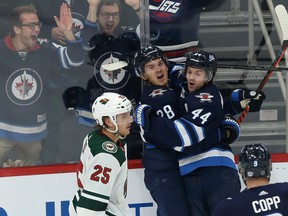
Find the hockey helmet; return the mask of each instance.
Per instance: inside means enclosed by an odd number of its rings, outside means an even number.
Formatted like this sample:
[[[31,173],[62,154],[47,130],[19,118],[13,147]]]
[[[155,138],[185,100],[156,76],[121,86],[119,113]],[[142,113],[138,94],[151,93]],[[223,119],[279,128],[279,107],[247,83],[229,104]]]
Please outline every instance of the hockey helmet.
[[[116,93],[110,92],[105,92],[95,100],[92,106],[92,112],[93,116],[95,119],[97,124],[103,126],[103,117],[107,116],[112,120],[116,127],[117,129],[116,117],[119,113],[120,114],[127,112],[130,112],[132,109],[132,105],[130,101],[127,97],[124,96]]]
[[[187,69],[189,67],[193,67],[197,68],[204,69],[207,75],[207,82],[208,82],[212,81],[217,71],[217,66],[218,68],[216,57],[213,53],[211,53],[204,51],[198,51],[192,52],[190,51],[185,54],[185,56],[186,58],[184,70],[184,75],[186,75]]]
[[[137,76],[141,77],[141,76],[144,72],[144,68],[146,63],[158,58],[161,58],[167,67],[169,66],[168,60],[166,56],[161,49],[153,45],[149,45],[148,47],[140,49],[135,55],[134,61],[135,71]]]
[[[266,147],[261,144],[250,144],[252,145],[247,145],[243,147],[239,155],[239,171],[244,181],[246,178],[257,177],[267,177],[269,180],[270,178],[272,168],[272,164],[270,154]]]

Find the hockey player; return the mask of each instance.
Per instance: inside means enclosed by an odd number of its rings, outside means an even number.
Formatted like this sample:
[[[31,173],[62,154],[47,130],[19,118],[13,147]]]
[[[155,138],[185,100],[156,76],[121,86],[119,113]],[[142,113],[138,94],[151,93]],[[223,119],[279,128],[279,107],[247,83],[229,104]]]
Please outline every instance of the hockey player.
[[[131,112],[132,108],[132,104],[125,96],[110,92],[107,92],[97,98],[92,107],[93,115],[97,123],[96,129],[85,137],[78,166],[77,175],[77,182],[79,189],[74,197],[69,209],[71,216],[75,215],[88,216],[106,215],[129,216],[130,214],[128,206],[125,200],[127,193],[127,176],[128,170],[125,150],[126,146],[121,140],[129,134],[131,125],[133,121],[133,117]]]
[[[190,215],[187,206],[187,201],[179,171],[178,160],[179,155],[176,151],[172,150],[172,147],[179,149],[186,146],[190,146],[203,140],[205,128],[184,121],[179,124],[172,125],[182,133],[182,138],[174,142],[167,142],[163,136],[159,136],[159,129],[156,135],[156,130],[152,136],[157,136],[156,141],[146,142],[144,147],[143,162],[145,170],[145,183],[151,194],[158,206],[158,215],[175,215],[180,212],[183,215]],[[152,126],[157,125],[161,126],[162,120],[170,119],[173,120],[182,116],[183,112],[179,106],[179,95],[176,90],[182,74],[182,66],[178,65],[169,68],[168,61],[166,57],[160,49],[152,45],[139,51],[135,58],[135,65],[137,74],[144,80],[147,81],[147,85],[143,92],[140,102],[143,104],[148,104],[153,107],[153,111],[158,115],[166,118],[159,118],[150,125]],[[181,128],[184,123],[189,128],[191,133],[190,136]],[[215,136],[219,141],[218,123],[217,125],[215,131],[209,135]],[[168,139],[174,135],[172,130],[172,136],[168,133],[164,135]],[[223,115],[217,115],[217,118],[223,120]],[[224,130],[219,130],[223,133],[229,127]],[[236,124],[230,127],[238,127]],[[177,201],[178,205],[172,205]],[[169,85],[175,87],[173,90]],[[168,85],[168,75],[170,79]],[[140,114],[137,111],[136,115]],[[235,137],[230,139],[235,140]],[[146,135],[143,140],[145,141]],[[153,144],[156,144],[157,148]],[[232,131],[236,128],[230,130]],[[140,117],[141,119],[141,110]]]
[[[213,81],[217,68],[217,64],[215,56],[211,53],[201,51],[197,52],[188,53],[184,68],[184,74],[187,80],[183,85],[181,97],[184,102],[183,104],[187,111],[184,117],[173,122],[163,118],[147,118],[143,112],[148,106],[142,105],[136,111],[136,120],[140,126],[144,126],[148,130],[144,135],[146,142],[150,142],[161,148],[174,145],[174,149],[183,152],[178,156],[180,171],[185,185],[185,189],[189,201],[190,213],[194,215],[209,215],[219,199],[223,199],[232,194],[240,191],[240,184],[234,161],[234,156],[228,142],[219,141],[218,127],[223,127],[221,123],[224,116],[224,110],[223,100]],[[228,124],[223,126],[237,128],[236,121],[229,119],[223,121]],[[155,136],[160,127],[165,132],[165,136]],[[238,136],[240,131],[228,130],[234,133],[232,140],[233,142]],[[207,134],[200,134],[201,128],[205,128],[209,135],[209,138],[204,139]],[[212,178],[216,180],[212,188],[208,183]],[[182,143],[182,148],[175,147],[176,143]],[[199,145],[195,145],[196,141],[202,136]],[[150,125],[145,123],[146,119],[150,121]],[[259,100],[260,107],[263,100]],[[194,147],[188,149],[189,144]],[[196,137],[194,131],[198,132]],[[139,117],[144,117],[139,121]]]
[[[2,166],[2,159],[3,155],[10,151],[16,152],[16,158],[21,160],[23,165],[37,165],[39,162],[39,156],[43,140],[47,134],[47,119],[46,117],[48,109],[47,96],[48,80],[50,74],[53,70],[52,65],[58,68],[63,68],[68,69],[72,67],[80,66],[84,61],[84,53],[82,49],[82,38],[75,38],[72,29],[72,20],[70,10],[66,4],[62,4],[60,10],[60,18],[55,17],[56,24],[65,32],[65,36],[67,43],[66,47],[59,48],[47,43],[38,44],[37,39],[41,29],[42,24],[37,15],[35,7],[31,4],[25,4],[15,7],[9,19],[11,33],[0,42],[0,48],[1,58],[0,63],[2,72],[0,82],[1,93],[0,136],[0,166]]]
[[[235,216],[250,215],[248,216],[288,215],[288,182],[281,183],[269,184],[270,176],[271,176],[272,164],[270,154],[266,147],[261,144],[251,144],[243,147],[239,155],[239,172],[247,188],[239,194],[228,198],[220,203],[215,209],[212,216],[222,216],[224,215]]]
[[[145,177],[144,182],[146,186],[157,205],[157,216],[173,216],[178,215],[185,216],[189,216],[188,205],[181,177],[179,171],[177,157],[177,152],[170,148],[163,149],[157,148],[151,143],[144,143],[142,161],[144,168]],[[155,111],[161,116],[170,119],[176,119],[181,117],[181,112],[179,108],[179,94],[168,86],[168,73],[174,71],[174,69],[169,70],[168,60],[161,50],[154,46],[149,46],[141,50],[135,55],[135,65],[137,75],[147,82],[147,86],[144,89],[140,101],[141,103],[151,105]]]

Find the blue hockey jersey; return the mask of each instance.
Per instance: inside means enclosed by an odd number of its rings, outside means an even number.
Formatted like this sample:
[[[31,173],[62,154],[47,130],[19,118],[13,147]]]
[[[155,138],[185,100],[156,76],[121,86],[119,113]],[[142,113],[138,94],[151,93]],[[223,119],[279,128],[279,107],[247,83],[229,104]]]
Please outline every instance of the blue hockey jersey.
[[[0,62],[1,67],[0,92],[0,137],[12,140],[24,142],[39,140],[43,139],[47,133],[47,122],[46,115],[48,107],[47,100],[47,92],[49,76],[53,69],[59,67],[67,68],[79,66],[84,62],[84,53],[82,50],[82,39],[72,42],[67,42],[67,47],[56,47],[51,44],[44,43],[35,47],[27,52],[17,52],[11,42],[10,36],[8,36],[0,42],[0,53],[1,57]]]
[[[172,121],[166,118],[156,117],[150,118],[150,126],[148,131],[145,131],[144,136],[146,142],[152,143],[158,147],[163,149],[172,148],[181,153],[178,157],[180,170],[181,174],[184,175],[198,168],[208,166],[224,166],[232,168],[236,170],[233,153],[229,145],[224,144],[220,141],[222,136],[221,132],[218,128],[224,117],[224,103],[221,95],[217,88],[213,83],[195,92],[191,93],[186,93],[184,87],[181,96],[181,103],[186,109],[187,113],[177,120]],[[159,136],[159,132],[163,132],[163,136]]]
[[[202,8],[198,5],[197,1],[189,0],[177,0],[171,1],[165,0],[161,1],[155,0],[150,0],[149,3],[150,21],[150,25],[151,43],[157,46],[164,51],[168,58],[172,61],[178,62],[183,61],[185,52],[191,49],[195,49],[198,45],[198,37],[200,18],[200,13]]]
[[[288,215],[288,183],[276,183],[263,186],[247,189],[237,195],[228,198],[220,203],[215,209],[212,216],[221,216],[225,215],[234,216],[280,216]]]
[[[183,115],[182,114],[179,108],[179,95],[172,89],[168,87],[158,86],[147,86],[143,91],[140,101],[143,104],[150,104],[157,115],[165,118],[173,120],[179,118]],[[161,149],[155,147],[153,143],[144,142],[143,157],[143,161],[142,159],[143,164],[146,169],[155,170],[159,170],[178,169],[178,164],[177,159],[179,154],[171,148],[164,145]],[[145,141],[144,137],[141,138]]]

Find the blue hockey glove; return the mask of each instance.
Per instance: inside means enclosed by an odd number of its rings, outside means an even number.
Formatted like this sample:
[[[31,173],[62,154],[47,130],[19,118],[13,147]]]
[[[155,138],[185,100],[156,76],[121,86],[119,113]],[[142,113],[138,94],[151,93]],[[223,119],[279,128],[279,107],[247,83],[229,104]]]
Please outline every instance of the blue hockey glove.
[[[252,112],[256,112],[260,110],[263,102],[266,98],[266,97],[263,91],[259,92],[258,96],[256,92],[256,91],[251,90],[247,89],[246,90],[240,89],[235,89],[230,96],[230,100],[233,108],[236,112],[237,113],[241,113],[246,106],[249,105],[250,109],[249,111]]]
[[[149,126],[149,120],[152,110],[151,106],[150,105],[142,104],[136,107],[134,111],[134,120],[136,123],[138,125],[144,129],[146,131],[148,130]]]
[[[240,135],[240,126],[235,119],[229,116],[225,116],[225,117],[220,126],[219,127],[221,131],[225,133],[224,134],[222,137],[221,141],[226,144],[231,144],[237,140]]]

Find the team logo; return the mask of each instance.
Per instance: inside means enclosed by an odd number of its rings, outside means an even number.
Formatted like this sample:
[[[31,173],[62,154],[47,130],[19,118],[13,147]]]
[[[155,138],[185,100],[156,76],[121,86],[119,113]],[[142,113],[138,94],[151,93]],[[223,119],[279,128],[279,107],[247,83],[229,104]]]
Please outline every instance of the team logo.
[[[102,144],[102,148],[106,151],[110,153],[116,153],[118,149],[117,145],[115,143],[108,141],[107,141]]]
[[[6,93],[11,102],[12,102],[17,105],[22,106],[26,106],[30,105],[34,103],[38,100],[42,93],[43,89],[43,84],[41,78],[37,72],[29,68],[23,68],[18,70],[17,70],[11,74],[7,80],[5,90],[6,88]]]
[[[208,93],[200,93],[200,95],[196,95],[195,97],[200,99],[200,102],[212,102],[212,98],[215,96],[213,96]]]
[[[73,12],[70,14],[72,15],[73,25],[73,30],[72,30],[76,37],[80,37],[81,31],[84,27],[85,17],[81,14]]]
[[[115,63],[121,61],[127,61],[125,57],[120,53],[116,52],[106,52],[98,58],[95,64],[94,69],[94,75],[98,83],[104,88],[110,90],[116,90],[120,89],[126,85],[130,77],[129,73],[126,69],[122,68],[113,70],[106,70],[102,67],[100,66]]]
[[[150,94],[148,95],[153,98],[155,98],[153,97],[164,95],[164,92],[168,91],[166,90],[160,89],[157,89],[153,90],[154,91]]]
[[[149,7],[150,15],[151,19],[152,19],[158,22],[170,22],[177,19],[180,14],[180,12],[179,11],[182,5],[182,0],[173,0],[175,1],[167,0],[151,0],[150,3]]]
[[[104,105],[110,100],[108,99],[104,98],[99,101],[99,102]]]

